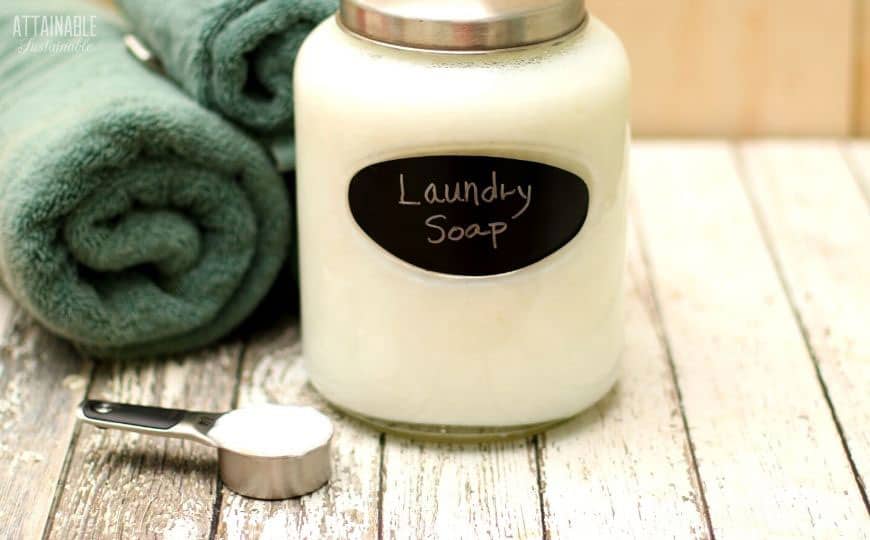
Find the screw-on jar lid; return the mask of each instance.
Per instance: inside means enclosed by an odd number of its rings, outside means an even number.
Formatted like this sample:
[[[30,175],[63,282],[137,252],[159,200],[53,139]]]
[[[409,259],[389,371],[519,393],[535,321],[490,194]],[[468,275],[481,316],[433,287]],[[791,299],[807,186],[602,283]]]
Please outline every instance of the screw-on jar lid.
[[[365,38],[401,47],[449,51],[482,51],[520,47],[556,39],[577,29],[584,24],[587,14],[584,0],[341,0],[338,22],[349,31]]]

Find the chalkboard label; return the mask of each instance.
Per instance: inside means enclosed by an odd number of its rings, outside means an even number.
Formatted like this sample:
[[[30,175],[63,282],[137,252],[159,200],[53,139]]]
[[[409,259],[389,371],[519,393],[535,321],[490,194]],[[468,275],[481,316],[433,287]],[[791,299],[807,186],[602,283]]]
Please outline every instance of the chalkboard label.
[[[419,268],[442,274],[479,277],[508,273],[536,263],[559,250],[577,235],[586,221],[589,208],[589,189],[581,177],[559,168],[535,162],[504,158],[473,156],[429,156],[394,160],[375,164],[358,171],[349,184],[349,203],[353,217],[366,234],[389,253]]]

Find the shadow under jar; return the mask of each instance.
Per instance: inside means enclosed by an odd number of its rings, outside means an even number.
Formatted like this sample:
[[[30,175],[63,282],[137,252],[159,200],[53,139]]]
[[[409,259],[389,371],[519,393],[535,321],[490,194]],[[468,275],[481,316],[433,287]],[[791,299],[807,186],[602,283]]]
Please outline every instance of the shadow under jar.
[[[305,41],[297,61],[295,77],[299,220],[304,361],[313,384],[332,404],[385,430],[423,437],[475,439],[529,434],[576,415],[608,393],[618,377],[623,341],[622,285],[626,231],[626,166],[629,137],[629,67],[621,42],[603,23],[587,14],[583,0],[344,0],[337,16],[322,23]]]

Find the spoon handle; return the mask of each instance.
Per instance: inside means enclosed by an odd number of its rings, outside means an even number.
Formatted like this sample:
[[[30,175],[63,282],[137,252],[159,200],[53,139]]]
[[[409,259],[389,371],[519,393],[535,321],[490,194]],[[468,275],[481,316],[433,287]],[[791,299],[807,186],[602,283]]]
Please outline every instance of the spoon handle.
[[[209,413],[126,404],[95,400],[85,400],[78,408],[78,418],[84,422],[105,429],[116,429],[164,437],[190,440],[211,446],[216,446],[215,442],[208,436],[208,432],[222,413]]]

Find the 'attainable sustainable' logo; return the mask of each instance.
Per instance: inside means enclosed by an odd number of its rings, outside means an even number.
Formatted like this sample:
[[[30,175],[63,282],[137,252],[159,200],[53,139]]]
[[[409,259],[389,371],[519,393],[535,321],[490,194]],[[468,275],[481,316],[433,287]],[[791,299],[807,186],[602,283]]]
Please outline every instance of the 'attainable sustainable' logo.
[[[93,15],[19,15],[12,19],[12,36],[20,42],[16,51],[20,54],[47,54],[51,55],[66,54],[80,54],[88,52],[91,46],[91,42],[97,35],[97,17]]]

